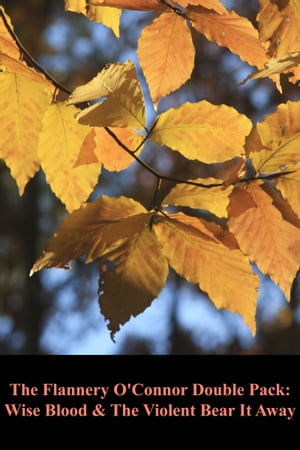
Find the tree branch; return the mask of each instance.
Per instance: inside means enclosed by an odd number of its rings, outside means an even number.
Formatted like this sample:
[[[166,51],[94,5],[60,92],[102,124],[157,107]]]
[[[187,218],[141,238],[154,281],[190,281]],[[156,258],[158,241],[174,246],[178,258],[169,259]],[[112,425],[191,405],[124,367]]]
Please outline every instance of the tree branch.
[[[220,187],[224,185],[224,182],[218,183],[206,184],[194,181],[180,179],[161,174],[135,154],[138,151],[148,138],[155,124],[154,123],[143,140],[135,150],[130,150],[115,134],[109,127],[104,127],[107,133],[114,139],[116,143],[128,153],[145,169],[158,179],[156,190],[154,196],[154,203],[156,202],[157,196],[162,180],[173,182],[177,184],[186,184],[206,188]],[[30,54],[23,45],[8,22],[4,12],[1,8],[0,13],[3,21],[8,31],[18,46],[23,55],[25,55],[32,65],[45,75],[46,78],[57,88],[70,95],[72,91],[58,81],[40,65],[38,63]],[[243,182],[248,182],[258,180],[271,180],[274,178],[293,173],[295,171],[289,171],[285,172],[280,172],[272,174],[255,176],[238,180],[232,183],[234,185]],[[159,1],[172,9],[176,13],[182,15],[185,13],[178,8],[170,4],[165,0],[159,0]]]
[[[23,45],[8,22],[2,9],[0,9],[0,13],[6,28],[18,46],[23,55],[25,55],[32,65],[37,68],[40,72],[44,74],[49,81],[57,88],[67,93],[67,94],[71,94],[71,91],[64,86],[59,82],[41,66],[39,64],[30,54]]]

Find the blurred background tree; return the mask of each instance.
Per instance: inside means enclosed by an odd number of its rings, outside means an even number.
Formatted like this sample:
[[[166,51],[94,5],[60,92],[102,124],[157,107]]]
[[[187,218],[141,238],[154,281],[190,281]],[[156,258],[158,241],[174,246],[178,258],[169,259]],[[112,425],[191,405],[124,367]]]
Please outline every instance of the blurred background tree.
[[[116,337],[117,344],[111,343],[104,320],[100,314],[97,301],[98,265],[86,265],[80,260],[73,263],[71,271],[45,270],[29,278],[30,268],[67,212],[52,193],[42,174],[38,174],[30,181],[23,196],[19,197],[16,186],[5,164],[0,161],[0,194],[2,209],[0,220],[0,348],[1,354],[72,354],[85,353],[108,354],[190,354],[213,353],[226,354],[254,353],[266,354],[300,354],[300,308],[298,282],[294,282],[292,300],[288,305],[279,289],[266,276],[261,276],[261,287],[257,313],[258,334],[254,340],[239,317],[226,311],[218,311],[204,293],[187,283],[171,271],[167,287],[145,312],[125,325]],[[136,43],[142,28],[154,18],[152,13],[124,12],[121,23],[121,36],[118,40],[108,28],[90,21],[81,15],[64,11],[64,0],[7,0],[0,3],[11,18],[16,33],[27,50],[50,74],[71,90],[93,78],[108,62],[131,60],[137,64]],[[272,112],[279,103],[300,98],[299,88],[283,80],[283,95],[278,92],[270,80],[253,80],[242,86],[237,85],[253,70],[236,56],[194,32],[193,37],[196,49],[195,67],[191,79],[179,90],[163,99],[159,106],[159,112],[187,101],[195,102],[205,99],[212,103],[232,106],[255,122],[263,119],[264,115]],[[93,195],[129,195],[149,207],[157,179],[135,163],[128,170],[117,174],[104,171]],[[156,169],[175,177],[225,176],[224,168],[217,164],[210,166],[195,162],[187,164],[181,154],[165,149],[155,152],[151,143],[151,152],[145,150],[143,158]],[[224,0],[224,4],[254,22],[259,5],[256,0],[245,2]],[[172,185],[165,182],[161,194],[166,193]],[[139,71],[145,90],[147,89],[142,75]],[[241,285],[241,301],[243,301],[243,289]]]

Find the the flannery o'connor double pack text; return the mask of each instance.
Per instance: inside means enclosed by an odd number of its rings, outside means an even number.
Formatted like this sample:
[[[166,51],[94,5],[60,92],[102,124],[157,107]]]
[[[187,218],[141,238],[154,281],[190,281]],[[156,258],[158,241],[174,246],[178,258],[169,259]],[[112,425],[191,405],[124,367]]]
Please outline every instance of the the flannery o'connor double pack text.
[[[12,397],[57,397],[61,398],[66,397],[93,397],[98,401],[104,401],[110,399],[110,403],[98,403],[92,408],[91,415],[101,417],[108,415],[117,416],[138,416],[142,413],[147,416],[163,417],[192,416],[232,417],[237,415],[241,417],[260,416],[260,417],[271,416],[284,417],[289,420],[293,418],[297,407],[289,406],[268,406],[261,404],[255,406],[243,402],[233,406],[217,406],[210,403],[201,403],[197,405],[181,406],[173,404],[171,400],[182,398],[210,397],[211,399],[222,398],[231,398],[243,400],[246,395],[252,398],[258,397],[266,399],[271,398],[281,398],[290,396],[290,387],[277,383],[267,386],[256,383],[249,383],[245,386],[241,386],[234,383],[229,384],[225,383],[214,386],[206,385],[199,383],[193,383],[188,386],[153,386],[142,383],[120,383],[109,386],[65,386],[54,383],[43,383],[39,386],[29,386],[23,383],[13,383],[9,385]],[[87,402],[80,406],[68,407],[60,404],[46,403],[44,415],[49,417],[54,416],[85,416],[89,415]],[[4,405],[9,416],[41,416],[41,408],[29,406],[24,403],[13,403]],[[142,404],[138,406],[128,406],[125,402],[129,397],[142,400]],[[158,401],[167,397],[171,402],[167,404],[153,403],[148,403],[150,397],[154,397]],[[143,403],[144,399],[148,402]]]

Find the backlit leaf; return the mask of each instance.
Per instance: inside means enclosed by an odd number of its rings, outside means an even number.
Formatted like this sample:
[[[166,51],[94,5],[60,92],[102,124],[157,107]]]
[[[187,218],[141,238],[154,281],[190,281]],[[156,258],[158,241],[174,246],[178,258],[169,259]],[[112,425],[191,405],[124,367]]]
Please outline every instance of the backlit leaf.
[[[172,108],[165,112],[160,114],[150,136],[152,140],[158,144],[167,146],[174,150],[177,150],[187,158],[193,160],[198,160],[207,163],[222,162],[244,153],[244,146],[245,138],[248,134],[251,128],[251,122],[247,117],[237,112],[234,108],[224,105],[216,106],[204,100],[197,103],[186,103],[177,108]]]
[[[166,13],[157,18],[149,25],[144,28],[138,41],[138,57],[148,85],[151,97],[154,103],[157,104],[161,98],[181,87],[190,77],[194,66],[195,51],[190,30],[185,19],[177,14],[173,13]]]
[[[64,220],[49,242],[46,249],[41,256],[35,263],[31,271],[31,275],[44,268],[69,268],[68,263],[72,260],[85,255],[87,263],[101,257],[110,247],[113,242],[129,238],[140,230],[141,226],[141,220],[144,220],[143,224],[151,219],[148,217],[144,217],[147,213],[143,206],[132,199],[123,197],[114,198],[103,196],[93,202],[83,203],[79,209],[75,210],[69,215]],[[125,225],[124,218],[131,218]]]
[[[277,172],[294,170],[295,163],[300,161],[299,145],[300,143],[300,124],[299,120],[300,110],[300,102],[292,102],[290,101],[285,104],[280,104],[274,113],[266,116],[263,121],[257,124],[250,134],[247,140],[246,146],[248,154],[256,171],[263,174]]]
[[[97,127],[99,128],[93,128],[86,137],[79,154],[77,161],[75,165],[87,164],[97,162],[103,165],[108,171],[120,171],[126,169],[134,160],[132,156],[124,150],[108,132],[103,128]],[[136,156],[140,153],[143,147],[142,145],[137,152],[136,150],[143,141],[143,136],[130,129],[124,128],[113,128],[112,131],[117,137],[129,150],[134,151]]]
[[[225,7],[223,5],[219,0],[180,0],[179,4],[183,7],[188,7],[189,5],[200,6],[209,10],[212,10],[218,13],[226,13],[227,11]]]
[[[4,8],[0,4],[0,52],[11,56],[12,58],[19,59],[21,54],[20,50],[17,44],[9,32],[7,28],[6,23],[8,24],[9,28],[13,30],[13,27],[9,16],[5,12]]]
[[[73,167],[76,161],[85,137],[90,130],[87,127],[79,126],[74,116],[78,110],[73,106],[66,106],[65,103],[58,102],[48,106],[43,121],[43,126],[40,137],[38,149],[38,155],[48,183],[55,194],[65,205],[68,211],[72,211],[80,206],[82,202],[86,200],[97,182],[100,171],[100,165],[96,163],[77,167]]]
[[[98,103],[86,108],[76,115],[79,123],[87,125],[103,127],[107,126],[118,127],[130,127],[138,129],[144,129],[145,125],[145,108],[143,94],[141,87],[137,78],[135,67],[132,62],[128,62],[111,64],[108,68],[104,69],[94,78],[86,84],[76,88],[69,98],[68,104],[76,104],[105,97],[105,99],[102,103]]]
[[[205,35],[208,40],[216,42],[219,46],[227,47],[231,52],[236,54],[244,61],[259,68],[263,67],[267,59],[265,52],[259,40],[258,32],[247,18],[243,17],[232,11],[222,14],[218,14],[204,11],[200,8],[194,7],[187,15],[195,29]]]
[[[27,65],[25,62],[17,60],[13,58],[8,55],[0,53],[0,66],[2,67],[2,71],[12,72],[17,73],[22,75],[32,82],[44,87],[49,94],[49,97],[53,95],[55,91],[55,86],[47,80],[45,76]]]
[[[229,207],[229,229],[235,236],[242,251],[249,257],[251,261],[255,262],[262,273],[269,275],[272,279],[282,290],[287,299],[290,299],[291,286],[300,265],[300,229],[291,224],[283,218],[278,209],[273,205],[271,197],[260,187],[259,182],[253,182],[250,184],[241,186],[235,188],[231,196],[231,203]],[[247,209],[241,205],[244,192],[245,190],[253,199],[255,206]],[[239,210],[235,205],[240,204]],[[230,213],[234,210],[233,214]]]
[[[162,204],[171,205],[188,206],[188,207],[207,210],[219,217],[227,217],[227,207],[229,203],[229,194],[232,192],[233,186],[223,189],[222,181],[210,177],[205,179],[194,179],[189,181],[200,183],[204,185],[208,185],[219,184],[219,186],[211,187],[204,187],[181,183],[176,185],[164,199]]]
[[[86,0],[65,0],[65,9],[69,11],[80,13],[84,15],[89,19],[93,21],[98,22],[106,26],[112,30],[117,37],[119,37],[119,25],[121,13],[119,9],[108,7],[101,6],[101,7],[90,4],[87,6]]]
[[[155,226],[155,231],[163,247],[163,251],[169,262],[176,272],[192,283],[198,284],[201,289],[206,292],[217,308],[223,308],[242,315],[244,321],[255,335],[255,317],[257,297],[258,280],[257,276],[253,274],[248,260],[239,250],[231,248],[217,239],[208,229],[203,220],[178,213],[167,218],[163,217]],[[241,285],[243,291],[241,300]]]
[[[300,163],[298,163],[289,166],[292,172],[281,176],[275,179],[274,181],[277,187],[281,192],[283,196],[288,202],[291,206],[299,218],[300,216]]]
[[[87,4],[86,0],[65,0],[65,10],[69,11],[74,12],[80,13],[85,15],[87,10]]]
[[[0,120],[1,124],[0,145],[0,157],[4,159],[18,185],[20,195],[22,195],[25,187],[29,181],[39,169],[40,165],[37,153],[37,147],[39,135],[42,125],[42,118],[45,110],[49,102],[49,97],[43,88],[19,73],[0,73]]]
[[[119,326],[123,324],[129,320],[131,316],[135,316],[143,312],[159,294],[165,284],[169,270],[166,258],[162,255],[161,246],[155,235],[145,223],[141,223],[141,228],[137,232],[111,253],[109,259],[116,263],[116,267],[114,272],[104,271],[101,278],[99,302],[101,311],[105,317],[109,322],[108,327],[111,331],[113,335],[119,330]]]
[[[270,57],[278,57],[290,52],[299,51],[300,41],[300,6],[298,0],[291,0],[282,2],[266,0],[259,0],[260,6],[260,10],[257,16],[257,20],[259,27],[260,38],[264,45]]]
[[[121,10],[116,8],[106,7],[99,7],[90,5],[87,15],[88,18],[93,21],[98,22],[104,25],[112,30],[116,37],[120,37],[120,29],[119,31],[120,24]]]
[[[254,72],[245,78],[241,84],[243,84],[250,79],[256,79],[265,77],[269,77],[272,75],[281,73],[290,69],[296,66],[300,63],[300,52],[293,52],[274,58],[270,59],[264,66],[261,70]]]
[[[158,0],[97,0],[93,0],[91,4],[98,6],[108,6],[123,9],[142,11],[163,11],[169,9],[169,8]]]

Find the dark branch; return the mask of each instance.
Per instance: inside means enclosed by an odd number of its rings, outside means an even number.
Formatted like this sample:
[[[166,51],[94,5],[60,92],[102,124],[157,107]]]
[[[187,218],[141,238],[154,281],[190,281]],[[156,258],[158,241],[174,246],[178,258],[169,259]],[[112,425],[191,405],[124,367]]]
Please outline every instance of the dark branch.
[[[154,203],[156,203],[158,193],[162,180],[170,181],[171,182],[191,185],[205,188],[220,187],[224,185],[223,181],[219,183],[206,184],[189,180],[184,180],[164,175],[154,169],[144,161],[138,157],[135,153],[139,150],[149,137],[157,121],[155,121],[145,137],[135,150],[130,150],[115,134],[110,128],[104,127],[107,133],[114,139],[116,143],[128,153],[145,169],[158,179],[156,190],[154,196]],[[57,88],[70,95],[72,91],[59,82],[41,66],[38,63],[29,53],[23,45],[8,22],[2,9],[0,9],[0,13],[3,21],[8,31],[18,46],[23,55],[25,55],[32,65],[45,75],[48,80]],[[289,171],[287,172],[279,172],[274,174],[262,175],[241,179],[238,180],[232,183],[234,185],[243,182],[248,182],[258,180],[271,180],[274,178],[293,173],[293,171]],[[183,15],[184,11],[170,4],[165,0],[158,0],[178,14]]]
[[[23,55],[27,56],[26,57],[33,66],[37,68],[40,72],[44,74],[49,81],[57,88],[69,94],[72,92],[60,83],[50,74],[41,66],[38,63],[29,53],[23,45],[8,22],[3,11],[4,10],[0,10],[1,16],[6,27],[8,31],[18,46]]]

